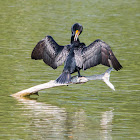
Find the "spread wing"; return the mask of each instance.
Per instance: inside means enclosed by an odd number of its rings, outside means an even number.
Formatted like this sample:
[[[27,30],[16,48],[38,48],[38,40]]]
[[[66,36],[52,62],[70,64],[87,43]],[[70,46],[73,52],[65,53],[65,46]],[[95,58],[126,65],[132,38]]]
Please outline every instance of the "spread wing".
[[[46,64],[50,66],[54,69],[55,69],[59,66],[62,65],[68,55],[69,51],[69,45],[65,46],[61,46],[57,44],[51,36],[46,36],[45,38],[38,42],[34,49],[33,50],[31,56],[31,58],[36,60],[40,59],[44,59],[43,60]]]
[[[102,64],[109,67],[113,67],[114,69],[118,71],[119,70],[123,67],[121,65],[113,53],[109,45],[102,41],[98,39],[99,40],[96,40],[87,47],[84,47],[83,51],[82,49],[83,65],[83,69],[85,70],[91,67],[93,67],[97,65]]]

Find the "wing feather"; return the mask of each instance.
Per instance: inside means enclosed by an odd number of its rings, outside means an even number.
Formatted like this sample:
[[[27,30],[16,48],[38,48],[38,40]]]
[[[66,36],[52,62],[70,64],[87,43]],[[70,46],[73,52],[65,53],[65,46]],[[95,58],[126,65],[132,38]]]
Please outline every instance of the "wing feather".
[[[43,40],[39,41],[33,50],[31,56],[31,58],[36,60],[41,59],[43,59],[43,52],[45,47],[44,42],[46,40],[42,39]]]
[[[82,51],[82,56],[84,60],[83,65],[83,69],[85,70],[91,67],[93,67],[100,64],[110,67],[111,65],[115,70],[119,70],[123,67],[121,65],[113,53],[109,45],[102,41],[98,39],[99,40],[96,40],[87,47],[85,47]]]
[[[38,42],[34,49],[33,50],[31,56],[31,58],[36,60],[40,59],[44,59],[43,60],[46,64],[50,66],[54,69],[55,69],[59,66],[62,65],[68,55],[69,51],[69,45],[65,46],[61,46],[56,43],[54,39],[50,36],[46,36],[45,38]]]

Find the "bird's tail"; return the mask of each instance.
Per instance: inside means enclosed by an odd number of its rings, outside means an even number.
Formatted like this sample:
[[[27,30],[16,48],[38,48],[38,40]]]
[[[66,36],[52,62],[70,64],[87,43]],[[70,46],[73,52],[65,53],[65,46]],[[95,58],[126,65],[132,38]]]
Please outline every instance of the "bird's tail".
[[[57,83],[66,84],[71,82],[71,74],[68,72],[63,72],[56,80]]]
[[[115,56],[116,55],[114,55],[110,57],[112,67],[116,70],[118,71],[119,70],[123,67],[122,66],[119,62]]]

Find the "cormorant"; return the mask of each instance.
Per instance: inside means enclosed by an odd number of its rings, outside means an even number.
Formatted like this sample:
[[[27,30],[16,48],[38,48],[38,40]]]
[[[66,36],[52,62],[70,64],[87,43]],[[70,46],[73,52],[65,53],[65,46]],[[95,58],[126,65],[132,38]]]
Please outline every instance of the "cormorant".
[[[87,47],[84,43],[80,43],[78,36],[82,33],[83,29],[82,25],[78,23],[75,23],[71,28],[72,35],[71,36],[71,43],[70,45],[62,46],[58,45],[55,41],[51,36],[47,36],[43,39],[37,43],[37,44],[33,50],[31,56],[31,58],[36,60],[41,59],[48,65],[55,69],[64,63],[64,68],[62,74],[55,80],[59,83],[70,83],[71,79],[71,74],[75,72],[78,72],[78,76],[80,77],[80,71],[81,69],[85,70],[91,67],[101,64],[109,67],[113,67],[117,71],[121,69],[122,67],[121,65],[113,53],[109,45],[107,44],[103,41],[99,39],[96,40],[88,46]]]

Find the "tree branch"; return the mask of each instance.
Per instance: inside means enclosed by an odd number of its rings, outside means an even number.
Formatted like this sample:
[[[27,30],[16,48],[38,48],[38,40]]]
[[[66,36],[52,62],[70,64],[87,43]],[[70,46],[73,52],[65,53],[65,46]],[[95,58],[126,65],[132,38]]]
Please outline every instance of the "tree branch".
[[[29,96],[33,94],[38,94],[38,91],[43,90],[45,89],[54,87],[59,86],[63,86],[73,84],[78,84],[85,83],[91,80],[103,80],[112,90],[116,90],[115,89],[112,83],[111,84],[109,80],[110,76],[110,72],[114,69],[113,68],[109,68],[105,73],[99,75],[85,76],[82,77],[74,76],[71,78],[71,83],[67,84],[60,84],[58,83],[54,80],[52,80],[46,83],[35,86],[27,89],[23,90],[11,95],[11,96],[16,97],[22,97]]]

